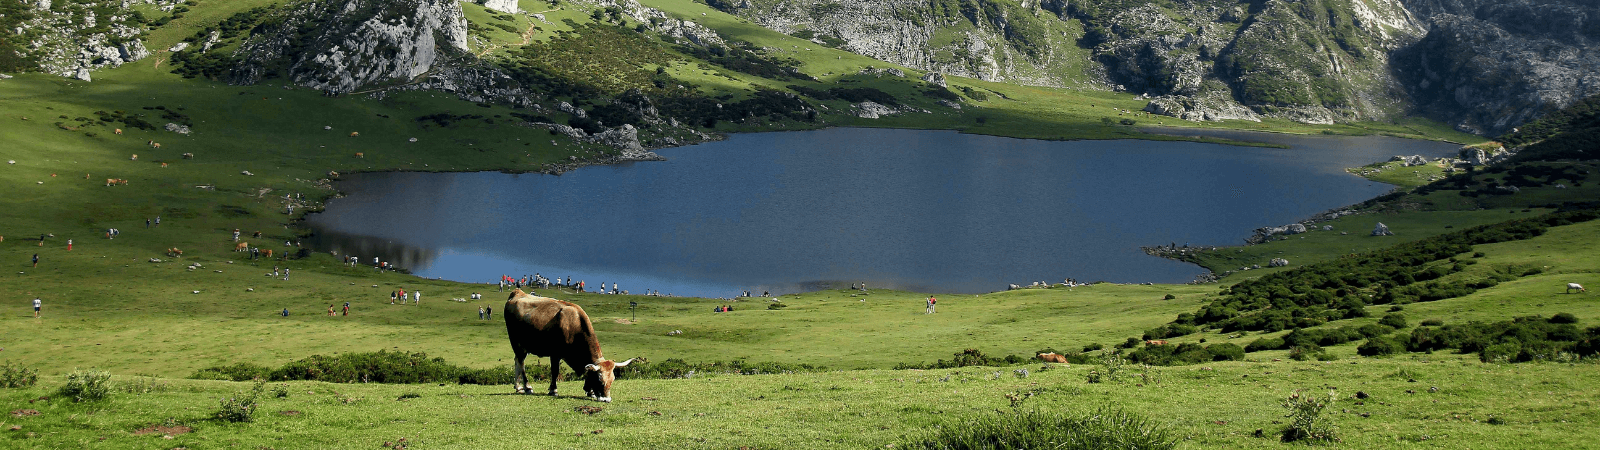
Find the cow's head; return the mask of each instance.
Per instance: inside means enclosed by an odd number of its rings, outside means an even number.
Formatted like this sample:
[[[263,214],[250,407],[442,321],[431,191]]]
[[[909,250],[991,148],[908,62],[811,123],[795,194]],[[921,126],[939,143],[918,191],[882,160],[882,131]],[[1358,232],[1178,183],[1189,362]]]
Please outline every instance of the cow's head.
[[[614,369],[618,367],[624,367],[631,363],[634,359],[618,362],[603,359],[595,364],[590,364],[585,366],[586,371],[584,375],[585,381],[584,390],[589,397],[602,402],[611,402],[610,391],[615,378]]]

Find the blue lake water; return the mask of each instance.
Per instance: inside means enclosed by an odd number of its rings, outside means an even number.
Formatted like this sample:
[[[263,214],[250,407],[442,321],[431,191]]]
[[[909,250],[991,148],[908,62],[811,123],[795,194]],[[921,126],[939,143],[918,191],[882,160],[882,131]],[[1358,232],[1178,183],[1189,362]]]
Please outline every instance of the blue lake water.
[[[1187,282],[1204,271],[1198,267],[1145,255],[1138,247],[1158,244],[1235,245],[1257,227],[1284,224],[1383,194],[1393,187],[1348,175],[1342,170],[1399,155],[1443,156],[1454,152],[1456,145],[1378,137],[1313,137],[1227,132],[1220,135],[1290,145],[1288,149],[1151,141],[1037,141],[933,131],[843,128],[812,131],[733,135],[724,141],[657,151],[670,161],[587,167],[561,175],[482,173],[379,173],[348,175],[337,186],[348,196],[330,201],[324,213],[308,216],[316,249],[392,261],[422,277],[492,283],[503,274],[574,278],[592,287],[611,282],[637,295],[651,289],[666,294],[729,298],[743,291],[782,293],[867,283],[869,287],[944,293],[979,293],[1035,281]]]

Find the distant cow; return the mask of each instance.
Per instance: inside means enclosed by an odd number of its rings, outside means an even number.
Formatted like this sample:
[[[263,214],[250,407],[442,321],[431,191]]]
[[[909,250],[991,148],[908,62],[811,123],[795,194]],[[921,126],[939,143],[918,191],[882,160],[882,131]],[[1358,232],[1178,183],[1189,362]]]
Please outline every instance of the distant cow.
[[[528,354],[551,357],[551,378],[548,394],[554,396],[560,374],[560,363],[563,359],[575,372],[582,373],[585,380],[584,391],[591,399],[610,403],[615,368],[627,366],[634,360],[615,362],[604,359],[593,324],[582,308],[575,304],[555,299],[532,296],[518,289],[510,294],[503,310],[510,342],[515,355],[513,387],[517,393],[531,393],[526,380],[524,360]]]
[[[1146,345],[1154,346],[1167,345],[1168,341],[1164,340],[1147,340]]]
[[[168,163],[166,162],[162,162],[161,161],[160,166],[164,168],[168,167]]]
[[[1062,363],[1068,363],[1068,362],[1064,355],[1051,352],[1045,353],[1038,353],[1037,358],[1045,362]]]
[[[357,152],[356,154],[355,152],[355,157],[360,158],[364,158],[364,153],[362,152]]]
[[[167,255],[170,257],[181,257],[183,253],[180,249],[175,247],[167,249]]]
[[[235,251],[241,252],[248,251],[250,245],[246,242],[240,242],[236,244]]]
[[[132,154],[130,160],[135,161],[139,160],[138,159],[138,155],[136,154]]]
[[[123,130],[119,128],[115,128],[117,129],[114,129],[114,134],[118,135],[122,135],[123,134]]]
[[[273,255],[273,250],[271,249],[266,249],[264,250],[266,258],[270,259]]]
[[[158,148],[157,149],[161,148],[161,144],[158,142],[151,141],[150,145],[154,148]]]
[[[194,159],[194,154],[192,153],[183,153],[182,156],[183,159]]]
[[[352,132],[348,135],[351,137],[357,137],[360,135],[359,132]]]
[[[125,185],[129,182],[125,179],[106,179],[106,186],[121,185]]]
[[[1586,293],[1586,289],[1578,283],[1568,283],[1567,286],[1566,293],[1571,293],[1575,290],[1581,293]]]

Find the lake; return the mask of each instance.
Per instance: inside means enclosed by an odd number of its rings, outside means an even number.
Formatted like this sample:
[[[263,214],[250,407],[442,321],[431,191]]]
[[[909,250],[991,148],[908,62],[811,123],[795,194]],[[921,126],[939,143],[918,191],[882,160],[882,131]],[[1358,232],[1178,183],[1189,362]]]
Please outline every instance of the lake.
[[[1140,245],[1237,245],[1257,227],[1285,224],[1386,193],[1393,187],[1346,174],[1343,169],[1402,155],[1453,155],[1457,145],[1379,137],[1315,137],[1257,133],[1178,131],[1284,144],[1288,149],[1155,141],[1039,141],[921,130],[840,128],[814,131],[738,134],[723,141],[656,151],[670,161],[586,167],[560,175],[481,173],[375,173],[348,175],[337,186],[347,196],[329,201],[325,212],[307,216],[316,250],[392,261],[422,277],[493,283],[503,274],[574,278],[593,288],[614,282],[636,295],[651,291],[682,296],[731,297],[744,291],[786,293],[867,283],[868,287],[943,293],[976,293],[1003,290],[1010,283],[1081,281],[1183,283],[1203,272],[1199,267],[1142,254]]]

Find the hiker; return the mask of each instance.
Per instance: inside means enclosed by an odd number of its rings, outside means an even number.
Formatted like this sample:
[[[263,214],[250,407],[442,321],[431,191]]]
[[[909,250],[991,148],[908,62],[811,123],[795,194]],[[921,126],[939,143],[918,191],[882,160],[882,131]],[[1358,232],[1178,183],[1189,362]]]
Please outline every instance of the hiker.
[[[935,313],[936,303],[937,301],[935,297],[931,296],[927,299],[927,302],[925,314],[931,314]]]
[[[67,250],[70,251],[72,250],[73,240],[68,238],[67,243]]]
[[[484,307],[480,306],[478,309],[479,319],[481,320],[485,320],[484,311]]]
[[[492,319],[492,306],[486,306],[485,309],[485,315],[486,319]]]
[[[421,291],[415,291],[413,294],[414,303],[416,304],[420,304]]]
[[[40,313],[42,302],[40,298],[36,297],[33,301],[33,305],[35,312],[35,319],[40,318]]]
[[[335,316],[335,308],[333,304],[330,304],[327,311],[328,312],[328,316]]]
[[[33,268],[37,268],[39,260],[39,258],[38,254],[33,254],[32,258]]]
[[[348,313],[350,308],[350,303],[348,302],[344,302],[343,309],[343,315],[348,317]]]

